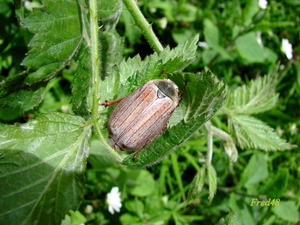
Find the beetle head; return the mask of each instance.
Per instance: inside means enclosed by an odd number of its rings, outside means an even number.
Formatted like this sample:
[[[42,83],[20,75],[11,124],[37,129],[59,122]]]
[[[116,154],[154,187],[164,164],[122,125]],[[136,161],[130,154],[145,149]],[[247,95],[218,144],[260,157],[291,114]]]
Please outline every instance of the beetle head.
[[[169,79],[156,79],[151,81],[149,81],[156,85],[161,93],[160,94],[162,94],[170,98],[175,104],[176,105],[178,105],[179,101],[179,92],[178,87],[174,82]],[[159,93],[157,94],[159,95]]]

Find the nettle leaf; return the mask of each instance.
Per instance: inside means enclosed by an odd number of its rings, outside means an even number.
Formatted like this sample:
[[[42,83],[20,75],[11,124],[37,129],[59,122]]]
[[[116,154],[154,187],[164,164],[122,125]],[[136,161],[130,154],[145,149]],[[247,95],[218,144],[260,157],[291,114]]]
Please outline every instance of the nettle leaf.
[[[148,81],[154,78],[158,78],[159,74],[161,74],[163,68],[165,70],[165,74],[173,73],[173,72],[182,70],[183,69],[193,62],[196,56],[197,44],[199,38],[198,34],[191,39],[182,44],[179,44],[175,49],[170,49],[170,47],[166,47],[163,51],[159,53],[155,53],[147,57],[142,61],[139,55],[136,56],[127,60],[122,61],[119,67],[120,77],[120,83],[124,85],[130,77],[137,73],[142,76]],[[155,71],[148,70],[150,65],[150,68],[152,64],[157,64],[157,63],[161,64],[159,73],[157,75],[157,68],[154,68]],[[144,81],[141,79],[140,83],[136,83],[137,87],[138,86],[142,85]],[[155,73],[155,75],[152,74]]]
[[[210,71],[203,71],[196,74],[179,72],[171,74],[170,78],[178,85],[180,91],[184,90],[182,94],[182,99],[179,105],[173,114],[169,122],[168,126],[171,127],[177,124],[183,119],[186,122],[203,115],[201,114],[207,114],[207,116],[214,115],[216,111],[221,107],[216,105],[220,104],[222,105],[226,92],[224,83],[219,81]]]
[[[188,197],[187,201],[189,204],[191,203],[199,197],[199,192],[200,194],[205,183],[206,173],[206,167],[202,167],[197,173],[195,177],[194,177],[192,182],[188,193]]]
[[[24,26],[29,30],[35,34],[35,35],[28,45],[32,48],[28,53],[27,57],[23,61],[23,65],[30,69],[30,72],[24,81],[25,82],[30,84],[42,80],[46,80],[51,78],[67,64],[73,57],[80,46],[82,40],[81,29],[81,20],[78,14],[78,8],[77,1],[70,1],[56,0],[58,1],[45,0],[41,8],[34,10],[24,21]],[[59,9],[65,9],[63,10],[57,10]]]
[[[29,69],[25,72],[14,76],[2,82],[0,88],[1,97],[5,97],[0,102],[3,107],[19,108],[24,111],[32,108],[38,105],[42,99],[44,92],[43,88],[47,85],[47,81],[53,77],[67,65],[76,53],[83,38],[82,36],[81,19],[79,13],[77,1],[49,0],[45,0],[42,7],[36,9],[27,17],[21,21],[25,27],[35,34],[29,45],[31,49],[28,53],[22,64]],[[16,101],[9,101],[14,98]],[[26,94],[28,98],[22,96]]]
[[[268,75],[264,77],[259,77],[258,79],[250,81],[249,85],[244,85],[234,90],[229,92],[224,106],[224,110],[228,109],[232,112],[238,114],[257,114],[262,112],[267,111],[274,107],[276,103],[279,95],[275,93],[276,82],[276,78],[274,73]]]
[[[133,160],[134,153],[125,158],[122,163],[125,165],[133,167],[150,166],[160,161],[165,157],[178,148],[182,144],[188,140],[203,124],[209,120],[222,105],[225,98],[225,88],[223,84],[215,79],[213,75],[209,72],[203,72],[195,75],[194,79],[199,80],[201,76],[211,76],[212,83],[209,85],[204,85],[202,89],[198,89],[192,88],[196,83],[192,83],[187,88],[189,94],[182,101],[190,102],[194,100],[199,95],[203,97],[197,100],[205,101],[206,108],[198,101],[198,109],[195,105],[193,108],[194,113],[189,117],[189,121],[185,123],[184,116],[182,116],[180,122],[176,121],[176,125],[168,129],[164,132],[141,151],[138,155],[136,161]],[[216,89],[212,93],[208,92],[213,85]],[[190,73],[187,77],[192,77]],[[188,89],[191,87],[190,91]],[[210,104],[206,103],[210,102]]]
[[[229,132],[234,135],[234,137],[237,143],[241,148],[245,148],[262,149],[267,151],[271,151],[284,150],[291,149],[295,147],[279,137],[279,135],[275,132],[273,128],[269,127],[268,125],[257,119],[253,117],[245,115],[233,115],[228,119],[229,128]]]
[[[100,85],[101,94],[100,92],[101,103],[107,100],[111,100],[123,97],[127,95],[148,81],[161,77],[162,70],[166,69],[167,78],[173,79],[173,76],[172,72],[180,70],[187,66],[194,60],[196,53],[198,36],[196,36],[173,49],[168,47],[158,54],[156,53],[147,57],[142,61],[138,55],[125,61],[122,61],[119,66],[114,68]],[[112,109],[101,106],[100,111],[101,115],[106,115],[113,110]],[[107,121],[107,117],[102,116],[100,119],[101,123]],[[83,104],[80,100],[81,92],[78,92],[79,98],[78,105]],[[80,81],[78,81],[79,91],[81,88]],[[87,68],[83,69],[83,73],[87,73]],[[181,87],[182,79],[178,85]],[[113,59],[115,63],[117,59]]]
[[[102,80],[99,85],[99,89],[102,91],[100,96],[102,101],[110,100],[111,94],[117,92],[119,87],[119,74],[116,74],[116,68],[113,68],[117,63],[121,61],[121,54],[123,50],[123,42],[119,35],[114,33],[108,32],[99,32],[99,54],[100,58],[99,63],[99,73]],[[92,78],[91,55],[89,47],[88,49],[86,43],[84,43],[77,57],[78,61],[78,65],[72,84],[72,91],[73,95],[71,101],[73,105],[73,110],[78,114],[83,115],[88,114],[91,108],[91,102],[87,102],[88,100],[92,100]],[[104,80],[107,76],[108,78]]]
[[[207,168],[207,174],[209,186],[209,195],[208,199],[210,200],[210,203],[213,199],[217,189],[217,176],[216,172],[214,168],[210,163]]]
[[[35,34],[29,45],[30,49],[22,64],[28,69],[24,72],[13,76],[7,79],[0,84],[0,103],[3,107],[16,108],[25,111],[37,106],[42,100],[44,94],[44,90],[50,80],[69,64],[72,59],[75,59],[79,65],[73,85],[73,103],[75,112],[79,114],[85,114],[89,111],[85,99],[89,95],[91,83],[90,78],[90,67],[91,61],[89,51],[93,46],[90,45],[90,37],[88,2],[83,0],[44,0],[42,7],[34,9],[25,19],[20,18],[23,25]],[[99,6],[99,26],[103,26],[102,30],[100,29],[99,39],[100,63],[100,75],[103,80],[112,66],[119,63],[123,44],[121,39],[117,34],[112,33],[118,21],[122,8],[122,2],[119,0],[108,1],[104,0],[98,2]],[[79,57],[75,58],[76,54]]]
[[[61,113],[51,113],[18,126],[16,125],[6,126],[2,131],[0,138],[0,169],[1,173],[0,178],[0,205],[5,206],[0,208],[0,222],[10,221],[10,224],[59,224],[64,216],[71,209],[76,210],[79,204],[84,191],[84,179],[83,172],[88,154],[88,144],[91,133],[91,126],[82,126],[87,122],[80,117]]]

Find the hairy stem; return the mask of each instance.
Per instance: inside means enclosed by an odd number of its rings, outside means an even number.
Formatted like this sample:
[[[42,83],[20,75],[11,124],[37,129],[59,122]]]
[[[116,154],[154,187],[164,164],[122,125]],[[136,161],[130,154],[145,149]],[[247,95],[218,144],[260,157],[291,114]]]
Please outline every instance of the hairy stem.
[[[207,167],[211,165],[212,158],[213,154],[213,134],[211,128],[211,122],[209,121],[205,123],[205,126],[207,134],[207,150],[206,165]]]
[[[99,98],[99,63],[98,34],[98,30],[97,5],[97,0],[91,0],[89,1],[90,13],[90,23],[91,31],[90,29],[91,37],[91,49],[90,47],[91,55],[92,72],[93,92],[93,97],[92,116],[92,120],[94,124],[95,129],[98,136],[101,140],[102,142],[108,150],[114,157],[117,161],[122,161],[122,157],[113,149],[110,147],[105,139],[102,134],[98,120],[99,120],[98,104]]]
[[[154,51],[158,52],[158,53],[162,51],[163,49],[163,47],[154,33],[152,27],[152,25],[148,23],[144,16],[141,12],[137,5],[137,3],[133,0],[123,0],[124,3],[134,19],[137,26],[141,29],[143,34],[148,41]]]

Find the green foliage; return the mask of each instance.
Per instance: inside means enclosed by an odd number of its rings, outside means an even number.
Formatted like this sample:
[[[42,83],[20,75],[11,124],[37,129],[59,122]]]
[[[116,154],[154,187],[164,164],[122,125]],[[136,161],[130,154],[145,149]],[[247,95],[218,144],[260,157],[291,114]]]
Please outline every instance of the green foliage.
[[[85,122],[81,117],[58,113],[51,113],[18,126],[7,125],[1,135],[0,143],[1,153],[1,204],[6,206],[1,208],[1,221],[10,221],[10,224],[30,224],[34,223],[41,224],[58,224],[67,212],[71,209],[75,210],[80,202],[79,196],[83,194],[84,190],[84,180],[83,175],[84,163],[88,154],[87,149],[89,137],[91,134],[91,126],[82,127]]]
[[[269,1],[266,9],[260,8],[257,0],[232,0],[223,2],[211,1],[138,0],[137,4],[149,23],[140,30],[140,17],[132,17],[134,8],[124,8],[131,0],[95,1],[76,0],[13,1],[0,1],[0,19],[3,23],[0,29],[0,191],[0,224],[13,224],[211,224],[293,224],[299,222],[299,145],[300,83],[299,48],[297,28],[300,13],[297,1]],[[164,77],[172,79],[182,92],[182,99],[163,133],[139,153],[136,161],[131,160],[135,153],[117,152],[108,146],[107,122],[113,108],[97,105],[102,102],[125,96],[149,80]],[[114,187],[118,187],[121,193],[122,210],[111,215],[107,209],[106,195]],[[283,38],[288,38],[293,48],[293,58],[289,61],[280,47]],[[156,33],[151,37],[146,34],[152,30]],[[159,39],[162,48],[156,46]],[[149,44],[157,52],[150,51]],[[142,167],[135,170],[127,167]]]

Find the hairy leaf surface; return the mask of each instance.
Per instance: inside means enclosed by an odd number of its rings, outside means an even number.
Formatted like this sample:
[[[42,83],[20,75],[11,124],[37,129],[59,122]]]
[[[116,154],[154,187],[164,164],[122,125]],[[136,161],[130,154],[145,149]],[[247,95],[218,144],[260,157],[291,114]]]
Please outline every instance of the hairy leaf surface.
[[[82,118],[61,113],[52,113],[30,121],[19,126],[14,125],[5,127],[0,136],[0,169],[1,173],[0,178],[0,205],[5,206],[0,208],[0,221],[2,225],[8,221],[12,224],[20,225],[21,224],[59,224],[64,215],[71,209],[76,210],[80,202],[84,189],[84,184],[83,171],[85,167],[85,163],[88,153],[88,144],[91,128],[81,126],[86,122]]]

